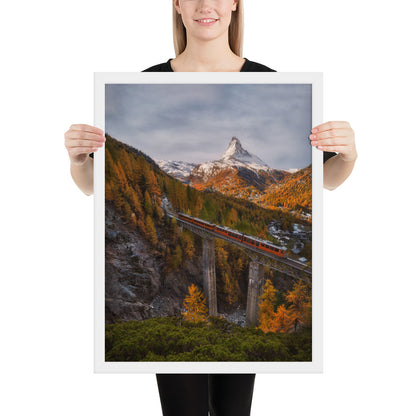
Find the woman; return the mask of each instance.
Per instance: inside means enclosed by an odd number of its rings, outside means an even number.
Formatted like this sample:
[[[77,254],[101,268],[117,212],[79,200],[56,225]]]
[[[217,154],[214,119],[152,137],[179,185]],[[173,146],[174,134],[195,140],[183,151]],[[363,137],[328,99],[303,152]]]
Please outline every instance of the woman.
[[[144,71],[191,72],[199,71],[206,72],[214,71],[227,72],[256,72],[275,71],[267,67],[242,57],[243,23],[243,0],[173,0],[173,27],[175,58],[149,68]],[[157,381],[164,416],[206,415],[210,411],[211,416],[233,415],[244,416],[250,414],[255,374],[157,374]],[[354,133],[347,121],[332,121],[313,127],[310,137],[311,144],[324,152],[324,188],[335,189],[350,175],[357,157]],[[93,194],[93,153],[103,146],[105,138],[101,130],[93,126],[74,124],[65,134],[65,142],[71,162],[71,174],[77,185],[88,195]]]

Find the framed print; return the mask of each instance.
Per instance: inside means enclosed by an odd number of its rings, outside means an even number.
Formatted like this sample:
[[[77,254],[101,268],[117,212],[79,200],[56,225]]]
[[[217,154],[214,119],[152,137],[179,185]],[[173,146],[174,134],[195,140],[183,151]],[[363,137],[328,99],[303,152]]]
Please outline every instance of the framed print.
[[[311,147],[309,137],[312,126],[322,123],[322,73],[151,73],[95,73],[95,125],[106,132],[106,145],[94,154],[95,236],[95,372],[180,373],[269,373],[322,371],[322,209],[323,163],[322,152]]]

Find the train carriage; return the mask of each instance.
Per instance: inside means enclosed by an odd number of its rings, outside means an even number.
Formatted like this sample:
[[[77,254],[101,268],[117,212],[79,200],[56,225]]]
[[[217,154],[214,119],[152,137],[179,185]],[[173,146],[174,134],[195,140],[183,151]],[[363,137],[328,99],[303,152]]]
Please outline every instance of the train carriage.
[[[216,226],[215,225],[203,220],[195,218],[185,214],[179,212],[178,217],[181,219],[188,222],[201,226],[212,231],[214,230]]]
[[[227,236],[232,239],[262,251],[264,251],[280,257],[286,257],[286,251],[284,248],[276,246],[273,244],[265,240],[259,239],[255,237],[246,235],[237,231],[224,226],[219,226],[197,218],[188,215],[179,212],[178,217],[184,221],[197,225],[221,235]]]

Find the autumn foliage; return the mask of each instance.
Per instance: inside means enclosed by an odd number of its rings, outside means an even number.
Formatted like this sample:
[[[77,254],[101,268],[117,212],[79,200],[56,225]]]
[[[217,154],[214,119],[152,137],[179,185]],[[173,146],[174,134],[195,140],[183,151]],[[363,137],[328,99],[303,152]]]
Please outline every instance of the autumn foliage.
[[[310,327],[312,322],[312,308],[310,288],[307,284],[300,280],[294,284],[292,290],[288,292],[285,296],[286,301],[289,305],[281,304],[276,306],[277,299],[276,295],[277,291],[274,287],[270,279],[267,279],[264,286],[259,305],[259,324],[258,328],[265,332],[280,332],[285,333],[295,331],[301,326],[306,326]]]
[[[257,202],[261,205],[268,208],[273,209],[280,207],[291,209],[298,209],[307,211],[312,209],[312,168],[310,164],[308,167],[302,169],[290,176],[283,179],[282,183],[277,186],[271,186],[267,193],[260,198]]]
[[[180,212],[248,234],[261,237],[275,243],[280,244],[268,231],[268,225],[274,221],[278,221],[283,231],[292,229],[293,215],[289,213],[263,208],[249,201],[235,198],[211,191],[202,192],[183,183],[162,171],[153,159],[144,153],[106,134],[105,157],[105,203],[115,208],[118,217],[117,221],[138,234],[141,240],[147,242],[155,255],[159,257],[164,266],[162,273],[166,276],[173,272],[182,273],[188,263],[197,260],[202,254],[202,246],[200,237],[185,228],[181,229],[176,220],[165,215],[162,208],[162,198],[167,197],[174,211]],[[234,306],[245,301],[245,295],[238,283],[245,281],[248,271],[249,259],[238,247],[218,239],[215,243],[215,250],[218,300],[223,303]],[[291,317],[297,316],[293,327],[303,324],[305,311],[300,309],[298,305],[289,310]],[[284,310],[280,309],[280,320],[285,321]],[[305,186],[307,182],[307,171],[295,173],[298,175],[305,174]],[[287,328],[286,322],[278,328]],[[307,223],[298,218],[297,223]],[[278,306],[275,301],[273,313]],[[289,301],[286,307],[291,306]]]
[[[206,300],[204,295],[199,289],[196,285],[192,284],[188,289],[189,293],[184,300],[183,306],[185,310],[181,313],[185,320],[195,322],[203,322],[207,321],[208,317],[208,309],[206,305]]]
[[[262,301],[259,305],[259,327],[263,332],[267,332],[271,330],[272,322],[274,318],[274,306],[276,302],[276,294],[277,290],[274,288],[270,279],[267,279],[265,283],[261,297]]]
[[[106,173],[105,196],[106,202],[112,203],[121,214],[125,223],[138,230],[152,245],[156,249],[161,248],[160,241],[163,237],[158,231],[159,227],[165,226],[161,200],[164,195],[168,198],[174,210],[193,216],[252,235],[257,235],[277,243],[267,230],[268,224],[274,220],[279,220],[283,223],[289,223],[293,221],[292,215],[263,208],[246,200],[226,196],[216,192],[202,192],[183,183],[162,171],[152,158],[139,150],[117,140],[106,134],[105,164]],[[183,251],[189,251],[189,244],[188,248],[182,247]]]
[[[290,229],[293,219],[291,215],[263,208],[248,201],[237,199],[214,192],[201,192],[183,183],[162,171],[156,163],[146,154],[106,134],[105,157],[105,202],[113,206],[125,226],[138,233],[141,239],[148,242],[156,255],[159,255],[165,266],[163,273],[179,272],[184,269],[187,261],[202,255],[202,245],[199,237],[185,228],[181,230],[175,219],[164,215],[161,204],[164,195],[170,202],[174,210],[249,234],[256,235],[274,242],[279,243],[268,232],[268,224],[276,220],[280,222],[283,230]],[[216,266],[219,299],[229,305],[235,305],[244,301],[244,296],[237,282],[244,280],[248,270],[248,260],[246,255],[232,244],[226,243],[218,239],[215,244]]]

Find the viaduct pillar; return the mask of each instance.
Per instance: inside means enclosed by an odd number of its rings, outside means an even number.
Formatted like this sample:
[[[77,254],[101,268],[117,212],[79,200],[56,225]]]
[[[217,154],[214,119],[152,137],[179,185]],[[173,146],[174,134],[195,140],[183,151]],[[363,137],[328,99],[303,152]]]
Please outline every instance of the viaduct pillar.
[[[246,325],[248,328],[251,324],[258,325],[258,299],[261,294],[260,291],[263,285],[264,275],[264,265],[251,260],[249,267],[249,273],[248,294],[247,298],[246,321]]]
[[[217,306],[216,285],[215,262],[215,252],[214,239],[207,238],[203,238],[203,283],[204,293],[207,300],[207,306],[209,311],[209,315],[213,316],[217,316]]]

